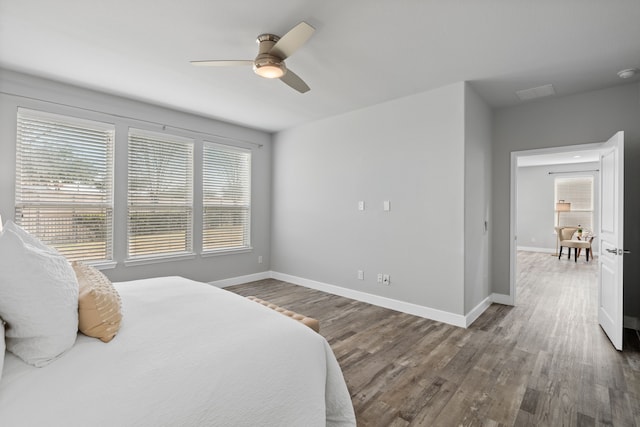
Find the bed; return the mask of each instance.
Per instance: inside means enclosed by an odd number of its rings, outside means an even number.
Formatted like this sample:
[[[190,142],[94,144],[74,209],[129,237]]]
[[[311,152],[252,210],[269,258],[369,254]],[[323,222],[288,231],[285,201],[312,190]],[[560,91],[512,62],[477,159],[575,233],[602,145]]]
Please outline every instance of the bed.
[[[113,284],[121,298],[123,320],[118,334],[108,343],[78,333],[75,343],[60,357],[42,368],[32,366],[6,351],[0,382],[0,426],[7,426],[255,426],[355,426],[355,419],[349,394],[339,366],[330,347],[324,338],[307,327],[274,311],[228,291],[180,277],[164,277]]]

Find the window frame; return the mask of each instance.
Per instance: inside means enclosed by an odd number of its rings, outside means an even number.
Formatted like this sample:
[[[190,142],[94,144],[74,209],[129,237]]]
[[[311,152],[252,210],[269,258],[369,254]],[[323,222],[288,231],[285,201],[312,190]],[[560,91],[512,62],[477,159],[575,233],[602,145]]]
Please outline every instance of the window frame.
[[[248,252],[253,251],[252,242],[252,229],[251,225],[252,219],[252,167],[253,155],[252,150],[245,148],[204,140],[202,144],[201,178],[202,190],[202,218],[201,222],[202,228],[202,241],[201,256],[205,257]],[[207,163],[207,150],[209,149],[229,153],[240,153],[247,156],[246,162],[247,162],[246,168],[243,172],[246,180],[246,188],[243,189],[246,196],[246,203],[237,205],[220,203],[219,204],[207,203],[207,183],[206,177],[208,164]],[[244,221],[243,238],[243,244],[239,246],[231,246],[216,248],[206,248],[205,245],[207,228],[206,223],[207,223],[206,212],[207,208],[214,208],[216,207],[239,207],[246,210],[246,220]]]
[[[40,109],[18,106],[16,114],[16,131],[14,217],[16,224],[24,228],[72,260],[76,260],[103,268],[112,268],[117,264],[114,260],[115,174],[115,153],[116,125],[110,122],[80,117],[66,113],[56,113]],[[29,155],[23,139],[23,128],[33,127],[27,133],[34,133],[38,122],[43,129],[49,127],[52,133],[59,133],[47,145],[58,149],[79,152],[86,162],[96,162],[105,179],[99,181],[105,186],[104,191],[91,195],[87,188],[80,192],[81,183],[76,182],[77,192],[62,193],[59,201],[49,190],[33,193],[30,199],[27,181],[36,177],[24,175],[24,163],[29,161],[50,163],[55,158],[50,152],[39,155]],[[72,213],[72,223],[77,211],[104,211],[103,230],[97,231],[104,236],[104,250],[104,258],[73,256],[72,250],[66,250],[22,221],[26,208],[44,209],[59,208],[62,212],[66,209]],[[63,159],[55,164],[61,164],[66,174],[48,175],[48,179],[73,179],[79,176],[69,172],[78,168],[68,168]],[[67,235],[76,237],[76,242],[64,245],[81,245],[78,239],[83,240],[76,230]],[[76,228],[82,225],[59,225],[53,224],[49,228],[68,227]],[[80,169],[80,175],[95,171],[95,168]],[[82,162],[73,161],[69,164],[76,166]],[[103,148],[98,148],[103,141],[107,145]],[[91,253],[91,249],[85,248],[82,252]],[[35,227],[39,228],[44,226],[36,222]],[[71,184],[60,184],[60,189],[65,185]],[[101,225],[93,222],[89,225]],[[81,198],[90,199],[83,202]],[[56,222],[55,215],[51,220]],[[104,150],[104,157],[100,156]],[[45,200],[47,196],[52,200]],[[67,236],[61,233],[60,237]]]
[[[126,253],[125,266],[137,265],[162,262],[170,260],[190,259],[195,258],[194,240],[194,224],[195,220],[194,209],[194,180],[195,140],[193,139],[169,133],[153,131],[136,127],[129,127],[127,134],[127,180],[126,189]],[[132,203],[132,155],[131,151],[132,137],[145,139],[153,143],[182,145],[187,148],[187,158],[183,159],[187,168],[185,182],[188,186],[186,193],[186,203]],[[139,254],[132,254],[131,247],[131,229],[132,225],[131,218],[132,209],[136,208],[141,209],[149,209],[153,207],[161,209],[179,208],[186,208],[185,249],[176,251]]]
[[[560,226],[558,223],[558,216],[556,211],[555,213],[555,204],[561,199],[571,203],[571,212],[562,212],[561,215],[560,221],[564,222],[562,217],[572,213],[578,213],[583,214],[588,213],[590,216],[590,222],[589,227],[581,223],[569,224],[576,226],[580,225],[587,230],[594,231],[595,223],[594,225],[595,215],[595,187],[596,181],[594,175],[575,175],[577,176],[563,177],[554,177],[554,223],[556,227]],[[558,183],[561,182],[577,181],[579,180],[588,180],[590,187],[590,208],[575,208],[576,204],[574,200],[570,200],[567,195],[560,195],[558,192]],[[567,224],[563,224],[562,226],[567,226]]]

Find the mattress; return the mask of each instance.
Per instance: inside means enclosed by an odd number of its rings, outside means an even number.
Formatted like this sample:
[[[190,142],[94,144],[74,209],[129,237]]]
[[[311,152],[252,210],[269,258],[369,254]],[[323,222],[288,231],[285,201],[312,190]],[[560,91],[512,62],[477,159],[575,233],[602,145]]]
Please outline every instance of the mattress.
[[[74,346],[61,357],[46,367],[38,368],[26,364],[10,353],[6,353],[4,368],[0,382],[0,425],[7,426],[323,426],[355,426],[355,419],[352,404],[341,370],[327,341],[309,328],[270,309],[225,290],[179,277],[165,277],[115,283],[122,300],[123,321],[119,334],[108,343],[79,334]]]

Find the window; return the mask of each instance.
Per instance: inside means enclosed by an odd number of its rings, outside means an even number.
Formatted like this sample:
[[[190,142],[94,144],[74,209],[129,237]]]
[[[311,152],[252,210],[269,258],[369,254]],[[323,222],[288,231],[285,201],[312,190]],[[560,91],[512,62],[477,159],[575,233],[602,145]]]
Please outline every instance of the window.
[[[17,117],[17,139],[15,213],[16,223],[58,250],[70,260],[101,261],[112,261],[113,187],[113,165],[114,125],[20,108]]]
[[[562,200],[571,203],[571,212],[560,212],[560,223],[555,225],[561,226],[570,225],[575,226],[579,225],[588,230],[593,230],[593,177],[574,177],[570,178],[555,178],[555,202]],[[555,215],[556,221],[558,215]]]
[[[193,251],[192,238],[193,206],[193,141],[175,136],[134,129],[129,130],[128,161],[128,258],[132,259],[189,254]]]
[[[250,192],[251,151],[205,142],[203,150],[203,251],[208,252],[229,250],[246,249],[250,248]]]

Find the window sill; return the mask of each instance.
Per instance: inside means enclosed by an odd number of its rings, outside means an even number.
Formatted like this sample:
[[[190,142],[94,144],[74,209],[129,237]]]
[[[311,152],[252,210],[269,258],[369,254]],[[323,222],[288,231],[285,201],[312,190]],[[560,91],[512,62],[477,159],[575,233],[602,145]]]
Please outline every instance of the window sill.
[[[249,253],[253,251],[253,247],[249,246],[251,247],[232,249],[228,249],[216,250],[204,251],[200,254],[202,258],[219,256],[230,255],[245,253]]]
[[[96,269],[101,270],[105,270],[112,269],[116,268],[118,262],[114,261],[99,261],[95,262],[87,261],[86,264],[96,268]]]
[[[194,253],[183,253],[185,254],[180,254],[161,256],[152,256],[148,257],[140,258],[129,259],[124,261],[124,265],[128,267],[134,266],[170,262],[175,261],[195,259],[197,255]]]

